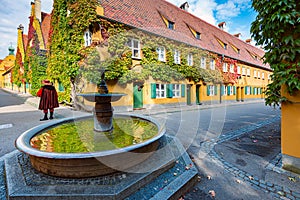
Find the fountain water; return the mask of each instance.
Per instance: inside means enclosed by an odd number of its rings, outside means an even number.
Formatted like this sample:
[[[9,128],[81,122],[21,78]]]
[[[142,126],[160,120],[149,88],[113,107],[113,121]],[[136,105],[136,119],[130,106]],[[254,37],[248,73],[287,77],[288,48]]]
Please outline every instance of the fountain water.
[[[109,148],[101,151],[83,152],[57,152],[53,147],[54,136],[49,134],[49,132],[59,132],[57,129],[61,130],[62,126],[75,122],[75,127],[77,122],[83,121],[85,125],[91,118],[87,117],[63,119],[39,126],[29,130],[22,134],[16,141],[16,147],[21,151],[29,155],[32,166],[37,170],[46,174],[54,176],[74,178],[90,177],[108,174],[118,171],[126,170],[144,161],[151,156],[158,147],[159,143],[158,141],[165,133],[165,127],[153,119],[149,117],[130,115],[117,115],[113,117],[113,109],[111,105],[111,101],[116,101],[126,94],[109,93],[104,78],[104,71],[103,71],[97,93],[78,94],[89,101],[95,102],[94,115],[94,130],[92,130],[92,143],[96,142],[97,138],[107,138],[106,134],[114,134],[113,122],[115,118],[117,126],[118,124],[118,119],[122,119],[139,121],[156,127],[155,133],[143,140],[139,139],[138,142],[135,141],[127,146]],[[130,130],[123,131],[128,135],[132,135],[132,140],[136,140],[134,128],[138,130],[141,139],[144,132],[144,127],[135,127]],[[35,149],[36,143],[45,143],[46,148],[40,149]],[[69,138],[70,132],[67,135],[59,137],[74,141],[74,138]],[[79,136],[80,139],[85,140],[87,139]],[[60,135],[64,133],[58,133],[55,135]],[[113,137],[118,137],[119,133]],[[111,140],[106,140],[108,144]],[[74,130],[73,124],[71,129]],[[68,142],[65,140],[64,145]],[[140,126],[138,122],[136,126]],[[90,134],[84,132],[84,134]],[[58,144],[60,147],[62,144]],[[41,136],[41,134],[46,134]]]

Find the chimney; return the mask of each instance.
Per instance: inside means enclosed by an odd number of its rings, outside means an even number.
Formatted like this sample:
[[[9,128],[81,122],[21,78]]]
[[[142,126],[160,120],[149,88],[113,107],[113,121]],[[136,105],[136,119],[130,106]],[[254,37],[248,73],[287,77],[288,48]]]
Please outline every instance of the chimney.
[[[218,24],[218,27],[223,30],[225,29],[226,23],[227,22],[222,22]]]
[[[235,37],[240,38],[241,34],[242,33],[240,33],[234,34]]]
[[[179,7],[183,10],[184,10],[188,12],[189,6],[188,2],[186,2],[184,3]]]
[[[251,39],[247,39],[244,41],[248,44],[252,43],[251,42]]]
[[[34,0],[35,6],[35,15],[36,17],[39,21],[40,23],[42,19],[41,18],[41,0]]]

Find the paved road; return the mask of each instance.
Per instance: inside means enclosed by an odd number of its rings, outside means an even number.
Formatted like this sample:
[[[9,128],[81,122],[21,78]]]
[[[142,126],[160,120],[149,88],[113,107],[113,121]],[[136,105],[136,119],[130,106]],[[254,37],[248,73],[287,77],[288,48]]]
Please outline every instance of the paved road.
[[[259,198],[266,199],[300,199],[300,189],[296,182],[291,184],[288,179],[286,174],[267,172],[272,175],[266,183],[264,175],[266,172],[265,168],[269,161],[260,157],[262,165],[251,165],[251,159],[258,159],[255,156],[247,155],[249,160],[245,160],[244,153],[241,149],[232,149],[229,142],[222,146],[222,142],[226,142],[236,138],[236,134],[243,134],[250,128],[252,131],[264,125],[276,125],[280,124],[280,110],[265,106],[263,101],[257,101],[253,103],[248,102],[242,103],[231,103],[227,105],[199,105],[178,107],[173,109],[165,108],[149,110],[133,111],[133,113],[150,115],[155,118],[166,124],[168,134],[173,135],[179,138],[189,153],[194,159],[196,165],[199,169],[202,180],[195,188],[185,195],[186,199],[212,199],[208,192],[213,189],[217,194],[216,199],[255,199]],[[40,122],[41,112],[37,110],[36,105],[32,106],[25,102],[31,97],[19,95],[17,96],[0,90],[0,156],[15,150],[14,141],[20,134],[31,127],[46,122]],[[55,117],[60,118],[81,115],[84,113],[70,110],[69,108],[61,107],[55,111]],[[249,174],[245,170],[252,172],[258,171],[254,175],[260,174],[251,183],[248,179]],[[290,184],[293,191],[282,186]],[[245,165],[238,168],[234,169],[236,164]],[[280,147],[276,149],[274,151],[280,152]],[[271,159],[270,154],[266,158]]]

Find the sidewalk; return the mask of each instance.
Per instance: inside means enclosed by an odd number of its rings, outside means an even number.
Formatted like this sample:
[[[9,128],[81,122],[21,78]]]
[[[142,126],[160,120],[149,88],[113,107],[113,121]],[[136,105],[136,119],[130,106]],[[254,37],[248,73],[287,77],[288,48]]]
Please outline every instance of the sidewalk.
[[[216,140],[203,141],[190,147],[188,151],[199,171],[199,183],[181,198],[187,200],[210,199],[228,199],[232,200],[239,199],[247,200],[258,199],[293,199],[300,200],[300,175],[286,171],[281,168],[280,125],[280,116],[274,118],[248,127],[236,130],[222,135]],[[255,101],[236,102],[208,105],[180,105],[172,107],[160,106],[138,110],[126,109],[131,113],[135,114],[150,115],[191,110],[204,109],[260,102],[264,100],[253,100]],[[92,114],[87,112],[75,111],[67,106],[61,106],[57,112],[58,118],[88,115]],[[27,103],[37,107],[39,99],[30,95],[19,94],[15,94],[25,99]],[[115,108],[116,113],[124,112],[124,109]],[[206,156],[201,156],[204,152]]]

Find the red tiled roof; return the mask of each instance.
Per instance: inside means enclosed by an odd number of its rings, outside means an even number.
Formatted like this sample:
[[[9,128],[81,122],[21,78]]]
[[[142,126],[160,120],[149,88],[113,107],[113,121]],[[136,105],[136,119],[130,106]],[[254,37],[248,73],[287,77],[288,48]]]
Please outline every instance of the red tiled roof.
[[[251,56],[250,52],[260,57],[264,56],[264,51],[255,47],[224,31],[217,27],[210,24],[186,11],[183,10],[164,0],[102,0],[101,5],[104,9],[104,16],[110,19],[147,31],[159,35],[194,46],[213,52],[230,57],[243,62],[265,68],[270,69],[268,66],[264,65],[260,59],[256,59]],[[168,29],[161,16],[162,15],[168,20],[175,23],[175,30]],[[191,27],[201,34],[201,39],[199,40],[194,37],[188,26]],[[227,44],[227,49],[225,50],[217,40],[218,37],[223,42]],[[229,45],[231,44],[240,50],[239,54]]]
[[[43,36],[44,42],[45,42],[45,46],[47,47],[49,36],[50,27],[51,19],[51,15],[47,13],[42,12],[42,19],[41,28]]]

